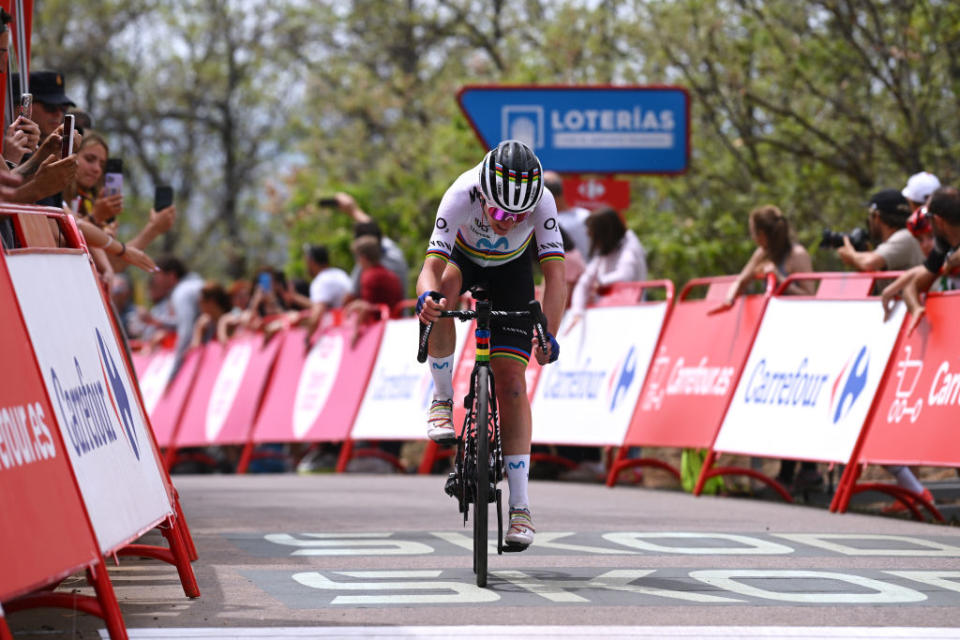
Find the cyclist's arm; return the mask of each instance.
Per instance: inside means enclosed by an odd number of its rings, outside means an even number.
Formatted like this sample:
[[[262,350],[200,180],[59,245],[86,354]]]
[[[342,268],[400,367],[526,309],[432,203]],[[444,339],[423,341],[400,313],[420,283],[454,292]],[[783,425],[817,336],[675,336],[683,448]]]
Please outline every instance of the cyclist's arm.
[[[562,260],[548,260],[541,263],[541,267],[544,277],[543,311],[547,318],[547,330],[552,334],[557,334],[567,298],[564,263]]]
[[[447,261],[439,256],[429,255],[425,258],[423,266],[417,281],[416,291],[418,296],[427,291],[435,291],[439,292],[441,288],[441,278]]]

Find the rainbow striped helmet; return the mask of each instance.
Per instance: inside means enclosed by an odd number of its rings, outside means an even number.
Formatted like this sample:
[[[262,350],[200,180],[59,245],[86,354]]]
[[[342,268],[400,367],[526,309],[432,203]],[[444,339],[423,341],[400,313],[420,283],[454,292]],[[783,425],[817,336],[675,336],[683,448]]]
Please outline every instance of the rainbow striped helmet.
[[[486,154],[480,169],[480,186],[481,192],[488,203],[509,213],[520,213],[532,210],[538,205],[543,193],[543,183],[541,163],[531,149],[523,143],[516,140],[505,140]]]

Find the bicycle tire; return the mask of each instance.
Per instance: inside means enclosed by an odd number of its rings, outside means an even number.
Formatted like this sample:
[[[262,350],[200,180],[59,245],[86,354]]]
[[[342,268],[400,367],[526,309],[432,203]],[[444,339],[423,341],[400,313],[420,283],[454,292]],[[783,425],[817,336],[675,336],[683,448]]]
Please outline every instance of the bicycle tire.
[[[474,508],[474,568],[477,586],[482,588],[486,586],[487,580],[489,489],[490,476],[489,467],[489,438],[488,425],[489,397],[488,368],[480,367],[476,378],[477,386],[475,397],[477,411],[474,435],[476,439],[476,480]]]

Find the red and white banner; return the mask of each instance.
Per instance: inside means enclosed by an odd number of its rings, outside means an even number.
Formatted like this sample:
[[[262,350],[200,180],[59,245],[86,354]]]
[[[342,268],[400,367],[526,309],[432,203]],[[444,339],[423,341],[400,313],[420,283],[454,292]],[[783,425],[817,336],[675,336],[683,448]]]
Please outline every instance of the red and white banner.
[[[667,302],[621,307],[588,308],[582,319],[571,327],[571,315],[565,317],[558,334],[562,354],[557,361],[543,368],[533,398],[533,443],[595,445],[621,445],[628,427],[656,345],[660,335],[667,309]]]
[[[418,363],[416,359],[416,351],[419,335],[419,320],[414,317],[387,321],[372,374],[351,434],[352,439],[414,440],[426,438],[426,419],[434,388],[433,378],[427,365]],[[453,367],[456,371],[461,352],[466,341],[468,325],[458,325]]]
[[[707,448],[712,445],[740,371],[744,364],[762,315],[765,301],[764,296],[739,296],[733,308],[721,313],[709,314],[718,304],[718,300],[708,299],[686,300],[682,293],[667,323],[624,442],[628,445],[693,448]]]
[[[607,205],[619,211],[624,211],[629,207],[630,199],[630,182],[626,180],[610,178],[590,178],[586,179],[572,178],[564,178],[563,183],[563,194],[568,203],[572,206],[583,207],[593,210]]]
[[[102,552],[112,552],[174,514],[154,446],[112,324],[105,311],[102,298],[86,255],[25,254],[7,257],[7,265],[64,442]]]
[[[159,349],[151,352],[140,351],[132,353],[132,360],[138,380],[145,409],[153,422],[154,412],[169,383],[175,362],[175,349]]]
[[[342,441],[349,435],[373,365],[385,323],[377,322],[363,328],[356,342],[352,344],[352,327],[338,326],[322,329],[308,353],[305,346],[305,330],[298,328],[290,329],[275,337],[283,339],[272,378],[253,432],[253,442]]]
[[[960,315],[960,292],[931,293],[925,302],[926,316],[911,336],[903,337],[897,351],[893,354],[890,372],[878,395],[876,410],[868,427],[864,444],[857,459],[862,462],[877,463],[956,466],[960,460],[960,438],[956,438],[955,427],[960,406],[960,336],[955,329],[956,318]]]
[[[265,344],[262,333],[245,333],[232,339],[224,346],[214,341],[205,345],[202,363],[193,386],[191,397],[175,439],[176,447],[201,446],[216,444],[241,444],[247,442],[273,365],[280,348],[280,339],[276,336]]]
[[[199,348],[187,350],[180,367],[171,381],[170,376],[175,360],[174,349],[160,349],[150,356],[144,375],[140,377],[141,389],[158,446],[166,448],[172,445],[188,400],[192,394],[193,386],[204,352]]]
[[[5,269],[0,270],[0,340],[0,350],[7,365],[3,370],[0,388],[0,512],[5,523],[0,528],[0,602],[50,583],[98,561],[100,555],[70,469],[70,465],[44,387]],[[0,268],[4,261],[0,253]]]
[[[769,301],[757,336],[714,445],[716,451],[761,456],[823,461],[846,462],[850,456],[881,380],[903,319],[901,308],[887,324],[882,321],[882,310],[877,300],[816,300],[775,297]]]

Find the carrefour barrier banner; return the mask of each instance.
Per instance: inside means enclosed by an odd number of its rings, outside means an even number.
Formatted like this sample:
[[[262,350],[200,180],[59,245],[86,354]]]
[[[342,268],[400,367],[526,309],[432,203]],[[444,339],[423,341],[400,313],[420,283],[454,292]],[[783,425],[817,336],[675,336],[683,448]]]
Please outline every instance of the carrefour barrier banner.
[[[352,327],[336,326],[323,329],[308,351],[305,345],[305,330],[297,328],[284,331],[275,369],[253,432],[253,442],[342,441],[348,437],[368,380],[385,323],[379,322],[364,327],[354,343]]]
[[[589,308],[582,319],[571,327],[571,315],[565,316],[558,337],[561,348],[561,358],[543,368],[533,399],[533,441],[537,443],[600,445],[618,445],[622,443],[662,328],[667,308],[667,303],[648,303],[635,306]]]
[[[763,296],[740,296],[732,308],[722,313],[708,314],[718,304],[716,300],[680,300],[674,307],[653,361],[624,443],[634,445],[707,448],[712,445],[739,373],[745,361],[764,308]]]
[[[416,318],[403,318],[387,322],[367,389],[350,436],[355,439],[388,439],[402,440],[425,439],[427,413],[434,391],[433,379],[427,364],[417,363],[416,356],[420,321]],[[453,368],[456,369],[469,327],[458,323]]]
[[[759,456],[845,462],[849,459],[881,380],[903,319],[903,309],[898,309],[890,322],[884,323],[878,300],[792,300],[788,298],[774,298],[769,302],[757,336],[715,443],[715,450]]]
[[[265,344],[263,334],[245,333],[232,339],[225,345],[213,341],[204,346],[203,361],[193,386],[193,391],[175,439],[175,446],[204,446],[214,444],[240,444],[246,442],[252,429],[268,377],[280,347],[280,341],[276,336]]]
[[[6,258],[8,266],[59,428],[102,552],[108,553],[125,544],[173,513],[154,446],[122,353],[86,255],[59,255],[25,254]]]
[[[56,426],[54,412],[49,402],[31,350],[29,337],[18,313],[13,290],[4,270],[0,270],[0,337],[0,348],[5,364],[0,385],[0,513],[4,523],[0,530],[0,600],[6,600],[97,561],[99,554],[71,474],[68,458]],[[0,254],[0,268],[4,258]]]
[[[912,464],[956,466],[960,458],[960,440],[956,433],[957,418],[960,413],[960,334],[956,330],[957,318],[960,314],[960,292],[929,294],[925,304],[926,316],[912,335],[903,339],[898,349],[892,356],[891,371],[879,393],[877,409],[870,423],[860,457],[860,461],[876,463]]]

